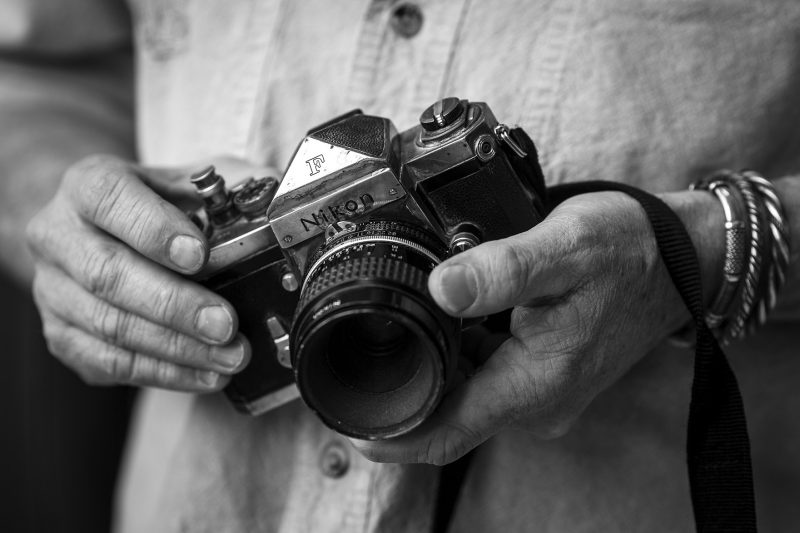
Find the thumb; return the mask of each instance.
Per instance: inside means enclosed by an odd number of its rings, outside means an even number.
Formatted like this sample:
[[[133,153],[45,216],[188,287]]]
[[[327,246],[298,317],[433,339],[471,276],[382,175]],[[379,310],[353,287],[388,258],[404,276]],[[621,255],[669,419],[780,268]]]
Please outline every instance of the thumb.
[[[555,225],[546,221],[525,232],[505,239],[487,242],[454,256],[436,267],[429,277],[428,286],[433,298],[441,308],[453,316],[474,317],[495,313],[516,306],[535,301],[539,298],[563,294],[569,284],[561,259],[566,257],[566,247]]]

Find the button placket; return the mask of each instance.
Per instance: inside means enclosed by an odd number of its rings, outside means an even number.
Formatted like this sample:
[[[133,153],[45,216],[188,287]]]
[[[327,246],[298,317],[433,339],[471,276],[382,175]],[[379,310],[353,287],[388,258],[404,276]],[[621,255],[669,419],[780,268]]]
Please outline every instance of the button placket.
[[[419,113],[419,108],[438,99],[449,74],[449,66],[459,39],[459,30],[469,6],[469,0],[443,3],[420,0],[416,2],[402,2],[372,1],[364,18],[358,40],[348,91],[348,107],[359,107],[368,112],[391,116],[396,124],[405,124]],[[397,53],[406,62],[397,62]],[[398,84],[399,78],[407,81]]]

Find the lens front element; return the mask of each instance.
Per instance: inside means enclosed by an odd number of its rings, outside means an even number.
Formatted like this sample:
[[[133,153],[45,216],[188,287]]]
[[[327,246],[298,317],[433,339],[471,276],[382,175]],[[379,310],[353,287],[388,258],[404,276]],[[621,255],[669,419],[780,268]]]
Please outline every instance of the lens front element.
[[[443,255],[442,247],[434,237],[415,227],[396,222],[371,221],[358,225],[356,229],[329,242],[318,253],[307,275],[291,336],[295,377],[302,396],[327,425],[344,434],[363,439],[381,439],[405,433],[419,425],[437,406],[455,367],[459,326],[456,320],[444,314],[433,301],[427,291],[427,277]]]
[[[328,363],[331,371],[342,384],[351,388],[378,394],[392,392],[405,386],[419,373],[423,358],[413,344],[415,340],[411,330],[388,316],[373,312],[367,312],[343,318],[334,329],[327,350]]]

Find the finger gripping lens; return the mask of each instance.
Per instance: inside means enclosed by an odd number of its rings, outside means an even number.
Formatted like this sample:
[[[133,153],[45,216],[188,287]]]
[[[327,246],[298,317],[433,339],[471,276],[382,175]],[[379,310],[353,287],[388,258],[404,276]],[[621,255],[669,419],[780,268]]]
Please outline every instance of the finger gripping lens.
[[[411,225],[388,221],[371,221],[357,225],[356,229],[326,243],[317,253],[303,287],[291,337],[296,382],[305,400],[329,426],[346,435],[364,439],[386,438],[404,433],[419,425],[436,407],[456,366],[459,323],[439,310],[427,291],[427,277],[445,253],[434,237]]]

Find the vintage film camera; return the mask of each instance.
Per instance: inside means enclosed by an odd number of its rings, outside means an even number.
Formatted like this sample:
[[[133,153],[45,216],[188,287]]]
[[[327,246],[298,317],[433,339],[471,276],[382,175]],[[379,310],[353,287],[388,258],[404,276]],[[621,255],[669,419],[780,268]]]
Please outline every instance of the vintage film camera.
[[[274,178],[251,179],[229,191],[212,167],[191,177],[206,205],[196,219],[209,238],[211,249],[208,265],[197,279],[230,301],[239,315],[241,329],[253,346],[252,362],[232,380],[225,392],[240,411],[257,415],[300,395],[328,426],[348,436],[367,439],[387,438],[409,432],[432,413],[453,380],[460,350],[461,321],[445,314],[428,295],[427,278],[434,267],[449,256],[484,241],[503,238],[529,229],[543,218],[544,181],[533,143],[523,131],[500,125],[487,105],[450,97],[436,102],[424,111],[417,126],[398,134],[390,120],[353,111],[311,130],[298,147],[279,186]]]

